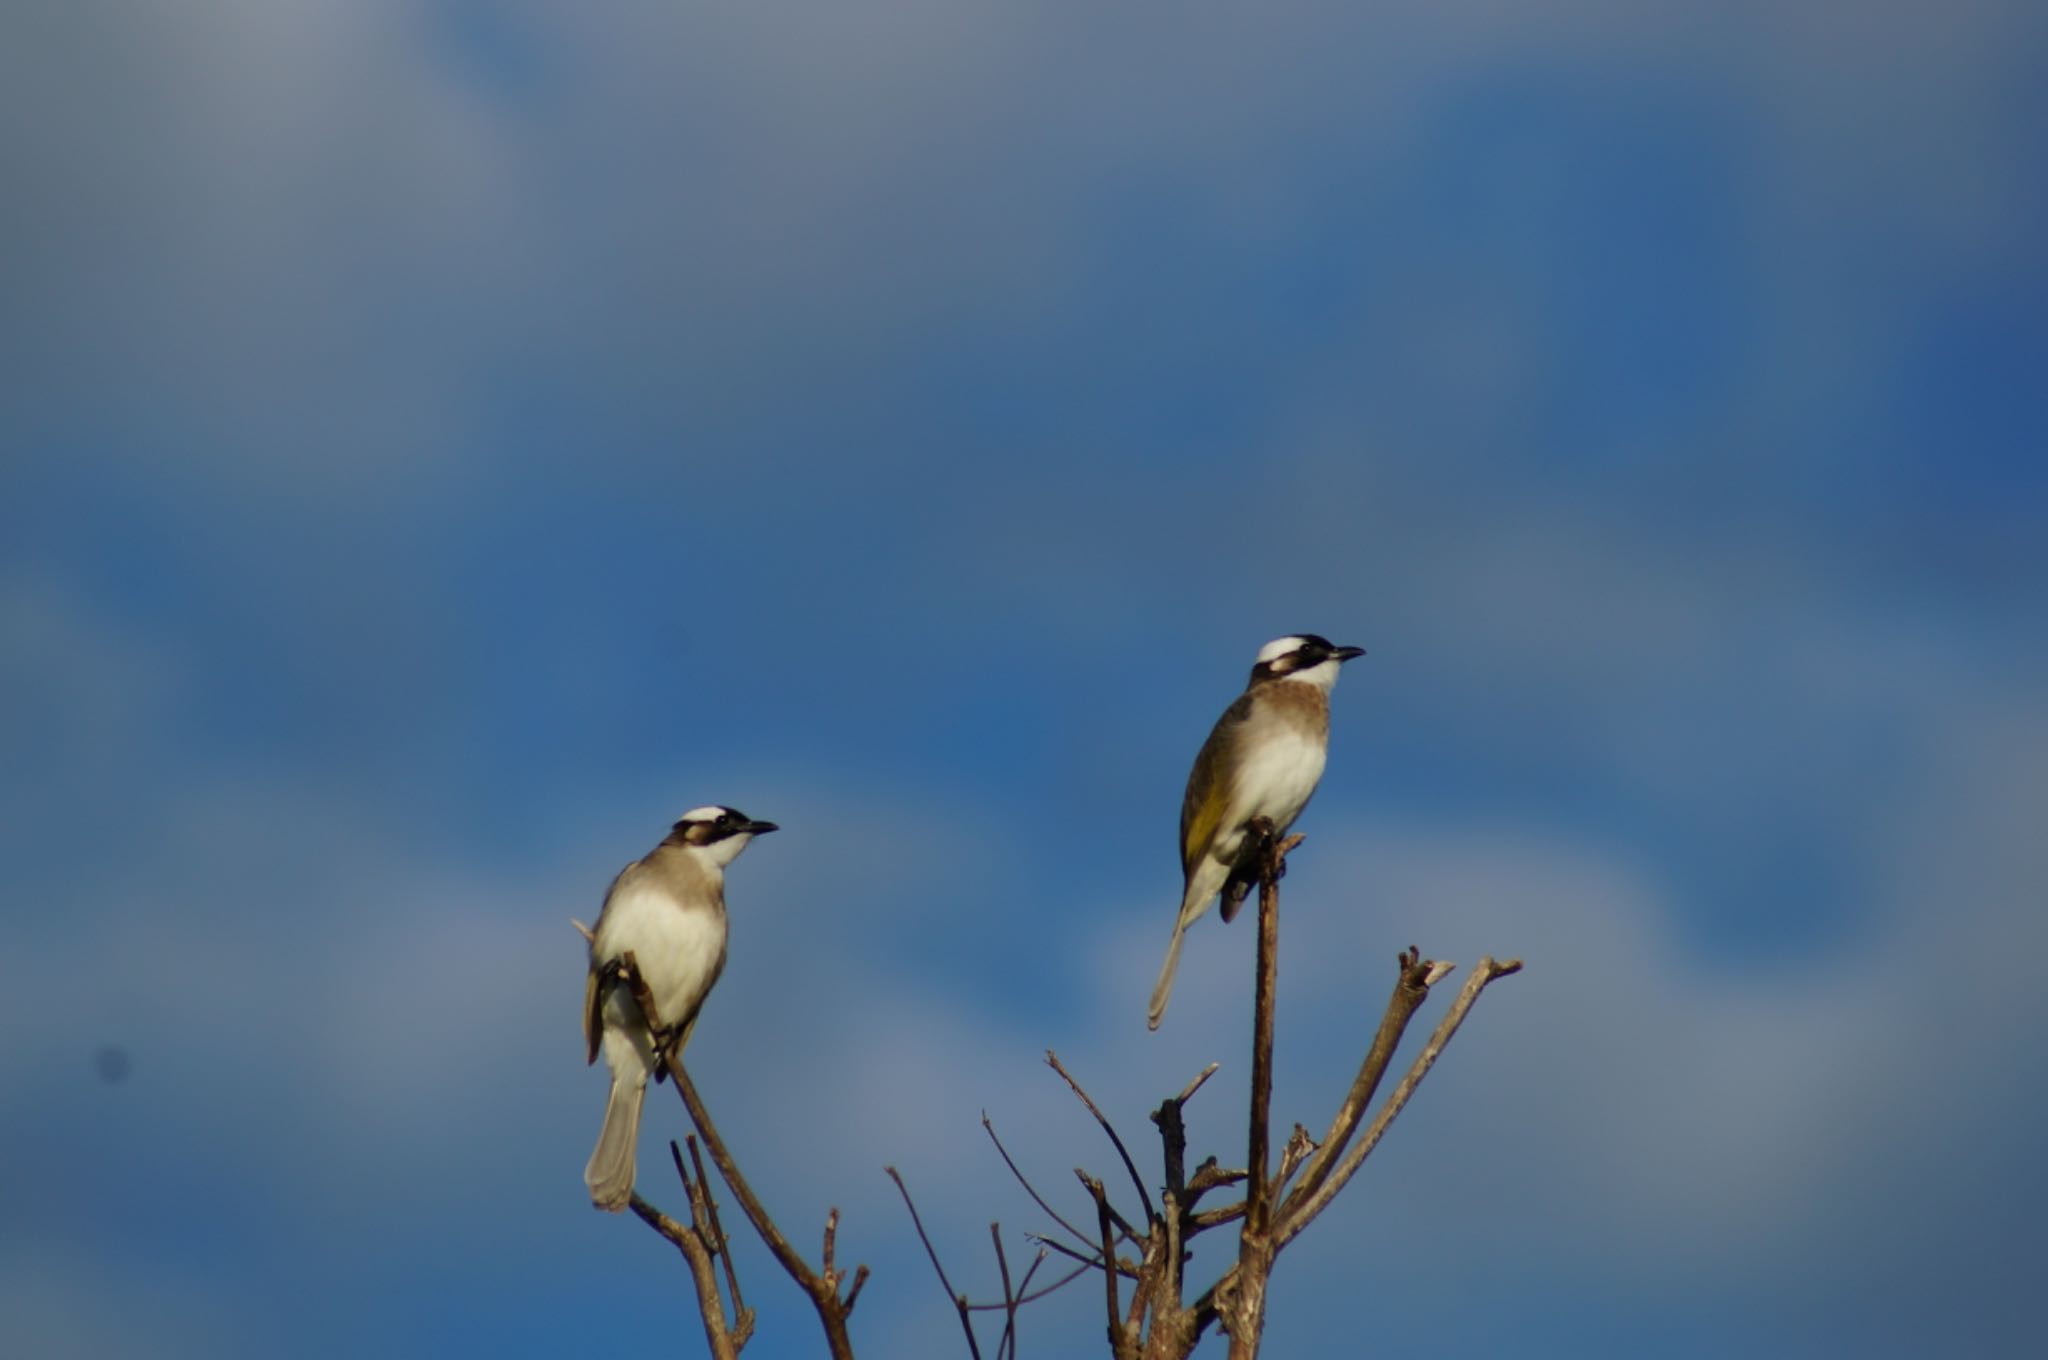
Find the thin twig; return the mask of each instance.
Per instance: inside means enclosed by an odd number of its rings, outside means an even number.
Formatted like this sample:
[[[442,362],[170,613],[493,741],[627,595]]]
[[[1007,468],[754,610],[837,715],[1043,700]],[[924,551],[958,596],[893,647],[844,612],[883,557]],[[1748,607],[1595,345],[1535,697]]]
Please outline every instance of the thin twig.
[[[1212,1061],[1174,1098],[1177,1104],[1184,1106],[1221,1067],[1220,1061]]]
[[[863,1263],[858,1265],[844,1300],[844,1311],[850,1314],[862,1289],[870,1276],[870,1267]]]
[[[1056,1292],[1091,1269],[1099,1268],[1093,1260],[1084,1260],[1082,1264],[1055,1282],[1032,1293],[1020,1293],[1016,1301],[1019,1306],[1034,1302]],[[969,1303],[970,1311],[993,1311],[1003,1308],[1003,1303]],[[1042,1254],[1025,1277],[1024,1284],[1028,1284],[1030,1278],[1044,1258]]]
[[[636,1193],[631,1193],[628,1204],[639,1218],[678,1248],[686,1260],[696,1291],[701,1318],[710,1353],[715,1360],[738,1360],[740,1342],[727,1327],[709,1251],[697,1230],[679,1223],[651,1205]]]
[[[1089,1239],[1065,1219],[1045,1201],[1021,1172],[993,1128],[992,1122],[984,1110],[982,1124],[1011,1173],[1041,1210],[1047,1214],[1078,1241],[1086,1245]]]
[[[1065,1068],[1054,1051],[1047,1049],[1046,1061],[1063,1078],[1104,1130],[1122,1161],[1141,1199],[1148,1224],[1156,1220],[1157,1216],[1145,1184],[1123,1142],[1114,1128],[1094,1102]],[[1118,1220],[1124,1231],[1136,1239],[1136,1235],[1118,1215]]]
[[[1096,1255],[1076,1251],[1053,1239],[1034,1233],[1025,1233],[1026,1237],[1039,1245],[1083,1264],[1085,1268],[1099,1270],[1104,1267],[1099,1254],[1099,1248],[1095,1248]],[[1114,1269],[1121,1275],[1135,1280],[1139,1278],[1139,1270],[1126,1258],[1120,1256],[1113,1259]]]
[[[1121,1315],[1117,1270],[1104,1270],[1107,1308],[1107,1334],[1114,1356],[1121,1360],[1128,1355],[1131,1349]],[[1097,1206],[1102,1248],[1105,1260],[1114,1260],[1113,1214],[1102,1182],[1077,1168],[1075,1173],[1090,1193]]]
[[[944,1290],[956,1309],[967,1341],[970,1354],[976,1360],[980,1360],[980,1354],[971,1319],[969,1305],[965,1295],[953,1289],[927,1233],[906,1186],[895,1167],[889,1166],[884,1170],[895,1184],[913,1220],[913,1224]]]
[[[672,1058],[668,1067],[679,1094],[715,1164],[752,1224],[783,1268],[808,1289],[814,1289],[822,1283],[819,1277],[792,1247],[767,1212],[736,1165],[681,1063]]]
[[[853,1300],[838,1297],[836,1280],[823,1279],[791,1247],[738,1168],[680,1060],[677,1044],[666,1049],[666,1070],[715,1165],[756,1230],[779,1263],[812,1300],[834,1360],[853,1360],[853,1348],[846,1326]],[[661,1033],[661,1018],[632,951],[624,951],[619,958],[621,976],[626,980],[651,1032]]]
[[[1000,1234],[1000,1224],[993,1221],[990,1226],[991,1237],[999,1268],[1006,1318],[1004,1331],[997,1350],[997,1360],[1002,1360],[1006,1353],[1014,1358],[1016,1346],[1016,1328],[1017,1306],[1012,1289],[1011,1278]]]
[[[1302,1125],[1297,1123],[1282,1150],[1280,1166],[1274,1178],[1274,1189],[1276,1194],[1285,1194],[1288,1182],[1317,1148],[1318,1144]]]
[[[751,1314],[745,1310],[734,1267],[729,1241],[722,1227],[714,1197],[704,1170],[696,1135],[685,1135],[692,1162],[696,1170],[696,1179],[701,1186],[711,1229],[716,1239],[717,1254],[721,1257],[733,1302],[736,1317],[745,1314],[751,1321]],[[671,1139],[671,1150],[674,1155],[675,1145]]]
[[[1480,994],[1493,981],[1521,970],[1521,960],[1498,962],[1486,956],[1480,960],[1451,1007],[1409,1069],[1356,1144],[1342,1162],[1315,1191],[1290,1212],[1275,1234],[1276,1251],[1297,1236],[1343,1188],[1403,1109],[1461,1025]]]
[[[1420,952],[1412,946],[1397,959],[1397,974],[1392,994],[1367,1053],[1316,1154],[1308,1162],[1301,1181],[1282,1203],[1282,1213],[1291,1213],[1303,1201],[1318,1190],[1343,1153],[1371,1101],[1414,1014],[1426,1000],[1431,983],[1450,967],[1421,959]]]

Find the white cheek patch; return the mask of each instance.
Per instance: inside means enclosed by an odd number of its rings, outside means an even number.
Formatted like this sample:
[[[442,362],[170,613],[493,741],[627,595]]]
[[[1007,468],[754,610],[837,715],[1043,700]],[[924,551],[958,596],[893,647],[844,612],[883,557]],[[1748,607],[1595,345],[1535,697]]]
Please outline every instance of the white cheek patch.
[[[1310,667],[1291,673],[1283,678],[1287,681],[1310,683],[1327,692],[1333,688],[1339,674],[1341,663],[1333,657]]]
[[[752,832],[744,832],[725,837],[699,848],[697,852],[705,856],[722,869],[732,863],[753,839]]]
[[[1259,664],[1267,663],[1296,650],[1304,645],[1305,639],[1298,635],[1291,635],[1270,641],[1260,649],[1255,660]]]

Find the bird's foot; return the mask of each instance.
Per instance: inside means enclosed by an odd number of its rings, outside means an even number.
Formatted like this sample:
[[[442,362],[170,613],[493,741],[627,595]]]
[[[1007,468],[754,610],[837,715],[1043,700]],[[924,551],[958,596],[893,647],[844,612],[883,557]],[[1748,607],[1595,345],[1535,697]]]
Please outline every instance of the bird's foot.
[[[1277,882],[1285,873],[1285,860],[1279,848],[1277,828],[1269,817],[1261,816],[1252,819],[1247,825],[1247,833],[1252,842],[1250,861],[1257,869],[1258,877]]]
[[[671,1061],[680,1045],[681,1035],[681,1027],[671,1027],[654,1035],[653,1053],[655,1066],[655,1076],[657,1083],[665,1078]]]

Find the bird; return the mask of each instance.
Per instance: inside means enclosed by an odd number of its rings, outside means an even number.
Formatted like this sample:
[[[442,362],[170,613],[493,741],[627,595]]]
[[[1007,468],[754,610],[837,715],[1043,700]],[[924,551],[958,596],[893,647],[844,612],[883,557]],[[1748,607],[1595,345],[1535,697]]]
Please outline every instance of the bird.
[[[1283,836],[1314,794],[1326,763],[1330,694],[1344,663],[1365,653],[1362,647],[1335,645],[1319,635],[1303,633],[1279,637],[1260,648],[1244,692],[1223,712],[1197,755],[1186,786],[1179,824],[1184,891],[1166,958],[1148,1005],[1148,1029],[1158,1029],[1169,1001],[1185,932],[1221,894],[1221,919],[1232,921],[1259,875],[1262,840],[1248,831],[1262,817],[1271,823],[1273,837]]]
[[[626,866],[614,879],[592,932],[583,1016],[588,1064],[604,1054],[611,1078],[603,1125],[584,1175],[594,1207],[616,1213],[628,1206],[634,1182],[638,1127],[648,1077],[660,1080],[669,1056],[681,1052],[726,961],[728,932],[723,873],[755,837],[780,829],[774,823],[754,820],[731,807],[712,805],[687,811],[652,852]],[[621,970],[623,955],[631,952],[663,1030],[655,1034]]]

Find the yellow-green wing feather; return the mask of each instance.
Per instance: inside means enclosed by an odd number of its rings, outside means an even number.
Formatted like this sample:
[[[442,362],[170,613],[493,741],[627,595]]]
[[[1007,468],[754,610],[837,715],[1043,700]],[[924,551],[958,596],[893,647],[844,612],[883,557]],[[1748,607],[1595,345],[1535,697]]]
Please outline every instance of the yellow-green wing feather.
[[[1184,877],[1191,874],[1195,864],[1214,837],[1229,801],[1230,783],[1228,772],[1233,764],[1228,755],[1251,711],[1250,694],[1243,695],[1222,714],[1198,755],[1188,781],[1181,814],[1180,839]]]

